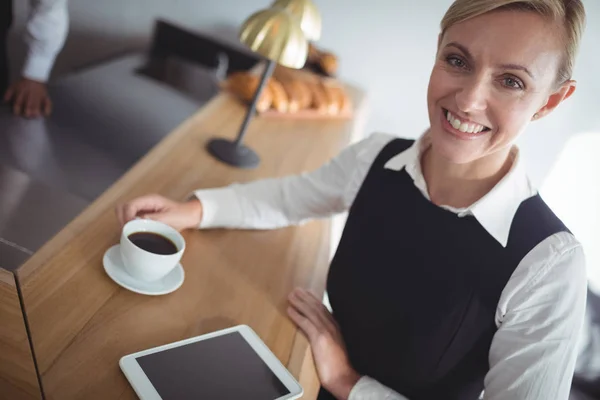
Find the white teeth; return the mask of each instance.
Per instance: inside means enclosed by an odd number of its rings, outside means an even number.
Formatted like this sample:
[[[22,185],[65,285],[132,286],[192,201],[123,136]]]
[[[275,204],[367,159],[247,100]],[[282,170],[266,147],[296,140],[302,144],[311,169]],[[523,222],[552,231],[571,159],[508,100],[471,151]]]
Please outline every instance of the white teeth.
[[[447,111],[447,119],[452,127],[455,129],[465,133],[469,133],[476,134],[482,132],[485,128],[484,126],[477,124],[470,124],[462,121],[455,116],[451,112]]]

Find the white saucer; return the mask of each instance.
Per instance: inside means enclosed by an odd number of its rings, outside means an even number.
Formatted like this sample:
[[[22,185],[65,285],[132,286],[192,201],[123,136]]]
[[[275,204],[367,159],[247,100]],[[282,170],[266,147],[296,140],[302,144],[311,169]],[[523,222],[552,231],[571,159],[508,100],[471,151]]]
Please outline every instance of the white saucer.
[[[180,263],[168,274],[160,280],[153,282],[145,282],[137,280],[127,273],[123,266],[120,251],[120,245],[115,245],[107,250],[103,258],[103,263],[105,271],[111,279],[124,288],[137,293],[147,295],[162,295],[170,293],[178,289],[183,284],[184,278],[184,269]]]

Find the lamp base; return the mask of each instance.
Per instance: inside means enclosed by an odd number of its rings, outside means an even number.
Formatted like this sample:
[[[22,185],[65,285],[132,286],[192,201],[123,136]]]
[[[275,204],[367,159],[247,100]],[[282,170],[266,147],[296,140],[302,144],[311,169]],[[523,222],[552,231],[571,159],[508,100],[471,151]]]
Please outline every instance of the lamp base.
[[[207,146],[208,151],[215,157],[224,163],[238,167],[250,169],[258,166],[260,161],[259,156],[250,148],[242,144],[237,145],[233,142],[223,139],[212,139]]]

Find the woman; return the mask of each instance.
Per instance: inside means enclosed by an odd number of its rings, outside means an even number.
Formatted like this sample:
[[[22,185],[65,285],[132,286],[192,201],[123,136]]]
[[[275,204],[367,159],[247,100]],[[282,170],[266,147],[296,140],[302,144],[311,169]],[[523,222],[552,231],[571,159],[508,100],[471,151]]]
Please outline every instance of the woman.
[[[196,192],[196,199],[182,204],[157,196],[140,197],[116,209],[122,223],[139,215],[163,221],[179,229],[216,227],[270,229],[349,210],[347,224],[330,269],[327,287],[334,315],[329,314],[316,297],[299,288],[290,295],[289,316],[309,338],[322,387],[319,399],[477,399],[484,388],[484,399],[567,399],[574,367],[576,342],[582,323],[586,291],[584,259],[580,245],[530,186],[513,143],[531,122],[544,117],[575,92],[575,82],[571,80],[574,58],[584,26],[585,13],[580,0],[455,0],[444,18],[428,92],[429,131],[415,142],[378,134],[348,148],[322,168],[308,174]]]

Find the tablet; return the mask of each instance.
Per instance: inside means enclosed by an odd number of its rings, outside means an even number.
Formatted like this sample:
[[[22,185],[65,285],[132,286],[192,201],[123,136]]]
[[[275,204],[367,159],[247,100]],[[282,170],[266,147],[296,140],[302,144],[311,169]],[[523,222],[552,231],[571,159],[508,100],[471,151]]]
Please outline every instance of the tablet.
[[[250,327],[242,325],[165,345],[125,356],[119,362],[121,369],[141,400],[162,400],[210,399],[287,400],[296,399],[302,396],[303,391],[300,385]]]

